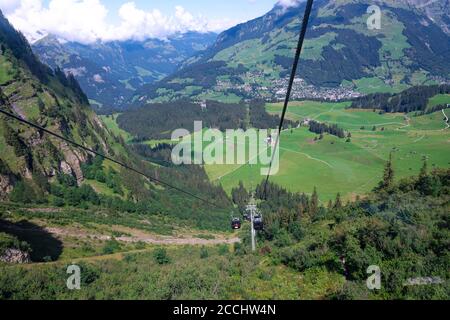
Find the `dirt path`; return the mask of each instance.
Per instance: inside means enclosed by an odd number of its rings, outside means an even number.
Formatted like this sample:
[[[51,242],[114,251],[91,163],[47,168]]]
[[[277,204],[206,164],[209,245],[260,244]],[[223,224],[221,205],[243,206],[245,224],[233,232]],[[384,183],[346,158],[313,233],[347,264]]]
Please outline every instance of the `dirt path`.
[[[239,237],[232,237],[228,238],[223,235],[214,235],[215,239],[201,239],[191,235],[174,237],[176,236],[166,236],[150,234],[140,230],[134,230],[129,232],[127,236],[114,237],[117,241],[128,243],[136,243],[141,242],[149,244],[162,245],[207,245],[228,244],[232,244],[240,242]],[[81,239],[90,239],[104,241],[111,240],[113,237],[105,234],[95,234],[82,230],[70,228],[51,227],[41,228],[22,228],[22,227],[9,224],[4,226],[2,228],[8,230],[13,230],[24,232],[47,233],[57,237],[71,237]]]
[[[182,237],[164,236],[154,235],[136,230],[132,235],[128,236],[114,237],[118,241],[129,243],[134,243],[143,242],[148,244],[165,245],[205,245],[228,244],[233,244],[241,241],[238,237],[228,238],[221,236],[215,236],[215,239],[203,239],[190,236]],[[66,236],[80,238],[104,240],[111,240],[112,236],[97,234],[91,234],[84,232],[74,232],[68,229],[49,227],[44,229],[51,234],[58,236]]]
[[[297,151],[286,148],[280,147],[281,150],[285,150],[285,151],[302,155],[306,156],[308,159],[316,161],[322,163],[331,168],[333,168],[333,166],[327,162],[323,160],[315,158],[306,153],[304,153]]]
[[[446,120],[445,121],[446,128],[442,129],[445,130],[450,128],[449,122],[449,119],[446,114],[445,111],[445,109],[442,109],[442,112]]]
[[[411,117],[410,119],[408,115],[405,115],[405,117],[406,125],[404,125],[401,127],[397,128],[398,131],[402,131],[400,130],[407,128],[411,126]]]

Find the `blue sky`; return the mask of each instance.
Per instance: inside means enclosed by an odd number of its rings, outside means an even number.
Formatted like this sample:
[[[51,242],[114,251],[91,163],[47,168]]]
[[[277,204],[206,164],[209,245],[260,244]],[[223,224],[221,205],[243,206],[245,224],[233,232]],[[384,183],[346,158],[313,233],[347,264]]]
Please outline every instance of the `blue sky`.
[[[63,40],[90,43],[100,40],[104,41],[127,40],[131,39],[140,40],[151,38],[159,38],[164,39],[172,34],[189,31],[206,32],[220,32],[237,24],[263,15],[272,9],[277,0],[133,0],[0,0],[0,7],[12,24],[23,33],[32,42],[37,40],[48,34],[52,34]],[[278,0],[284,5],[290,5],[297,0]]]
[[[194,15],[200,14],[208,17],[212,19],[231,18],[241,21],[246,21],[263,15],[273,8],[278,0],[136,0],[132,1],[122,0],[102,0],[101,2],[108,8],[109,12],[108,21],[112,23],[119,23],[118,11],[123,4],[127,2],[134,2],[138,8],[145,10],[158,9],[165,14],[170,15],[176,6],[181,6]],[[45,0],[46,7],[51,0]]]
[[[180,5],[193,14],[200,14],[208,17],[212,19],[227,18],[233,18],[240,21],[246,21],[262,15],[268,12],[274,5],[276,1],[274,0],[210,0],[138,0],[134,1],[137,5],[137,6],[148,10],[156,8],[167,14],[173,12],[175,6]],[[126,1],[120,0],[108,0],[107,7],[111,6],[113,12],[118,12],[118,8]],[[114,13],[113,19],[118,17]]]

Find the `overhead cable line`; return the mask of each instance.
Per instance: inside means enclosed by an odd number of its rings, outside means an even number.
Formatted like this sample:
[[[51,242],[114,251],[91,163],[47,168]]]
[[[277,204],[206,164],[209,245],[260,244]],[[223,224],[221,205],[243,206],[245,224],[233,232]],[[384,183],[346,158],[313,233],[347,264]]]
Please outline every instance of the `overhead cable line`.
[[[301,32],[300,33],[296,52],[293,65],[289,82],[286,96],[282,113],[276,141],[274,150],[277,150],[279,144],[283,126],[291,95],[293,85],[297,70],[306,33],[308,26],[309,21],[313,3],[313,0],[308,0],[306,6],[302,24]],[[264,198],[268,197],[267,196],[267,188],[271,173],[272,166],[276,152],[272,152],[272,159],[270,165],[268,174],[265,182],[264,189]]]
[[[15,115],[0,108],[0,113],[1,113],[22,123],[30,127],[34,128],[38,130],[46,133],[57,138],[73,145],[79,148],[94,154],[119,165],[124,168],[131,171],[136,173],[156,183],[174,190],[194,198],[214,207],[221,209],[223,209],[216,204],[211,202],[196,195],[173,185],[144,173],[141,171],[113,158],[96,151],[90,148],[84,146],[74,141],[64,137],[41,126],[21,118],[21,117]]]

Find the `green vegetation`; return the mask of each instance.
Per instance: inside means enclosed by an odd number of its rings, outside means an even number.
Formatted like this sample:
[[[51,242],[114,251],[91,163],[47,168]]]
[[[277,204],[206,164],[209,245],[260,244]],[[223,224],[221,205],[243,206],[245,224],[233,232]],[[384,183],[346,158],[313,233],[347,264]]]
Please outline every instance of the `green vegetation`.
[[[24,252],[28,252],[30,251],[30,247],[27,242],[22,241],[22,242],[17,239],[17,237],[10,235],[9,234],[0,232],[0,258],[4,254],[7,249],[16,249],[20,250]]]
[[[119,128],[118,124],[117,123],[117,119],[120,114],[113,114],[111,115],[105,115],[100,117],[105,125],[106,125],[109,131],[113,134],[118,137],[122,137],[122,138],[126,143],[130,142],[133,138],[129,133]]]
[[[67,264],[63,262],[30,266],[0,266],[0,298],[6,299],[213,299],[448,299],[448,283],[425,286],[405,286],[406,280],[421,277],[448,278],[448,228],[447,224],[450,181],[450,171],[434,171],[430,173],[424,165],[420,176],[404,180],[398,184],[382,183],[383,187],[365,199],[344,206],[338,197],[326,208],[308,196],[290,193],[273,184],[269,186],[267,200],[262,199],[262,185],[258,186],[256,195],[260,200],[259,206],[264,214],[265,230],[258,235],[258,249],[255,254],[249,251],[249,227],[246,223],[240,235],[244,243],[235,245],[232,253],[227,245],[211,246],[155,247],[123,253],[117,240],[107,241],[102,249],[104,256],[78,259],[76,263],[82,268],[82,290],[69,291],[65,286]],[[382,271],[382,290],[369,291],[366,286],[367,267],[371,265],[378,265]],[[34,282],[46,285],[33,286]]]
[[[450,60],[448,35],[438,26],[430,22],[431,28],[423,28],[413,21],[424,21],[428,19],[421,10],[413,10],[403,3],[385,2],[383,9],[384,13],[383,26],[380,30],[368,30],[366,22],[370,15],[367,11],[368,1],[340,1],[336,3],[322,4],[313,9],[313,14],[316,18],[311,20],[303,48],[301,70],[298,76],[317,88],[345,86],[353,90],[366,94],[383,92],[388,93],[396,93],[415,85],[437,84],[440,77],[447,79],[450,71],[447,61]],[[215,44],[195,59],[189,60],[183,68],[157,84],[144,86],[136,91],[133,101],[167,101],[189,98],[197,99],[201,97],[221,101],[228,96],[244,99],[266,98],[274,99],[279,79],[287,77],[290,73],[300,28],[298,13],[303,11],[305,3],[280,12],[276,8],[265,15],[242,24],[224,32]]]
[[[260,206],[265,216],[265,230],[260,237],[265,240],[266,250],[276,260],[302,273],[309,270],[324,270],[344,275],[347,281],[337,292],[332,293],[328,298],[349,299],[448,299],[448,286],[447,282],[424,287],[408,287],[404,284],[408,278],[431,276],[448,279],[448,248],[446,244],[448,233],[448,226],[450,170],[428,172],[425,162],[418,177],[405,179],[397,184],[393,183],[394,171],[389,161],[385,170],[385,175],[376,192],[370,194],[366,199],[343,205],[338,195],[335,201],[330,201],[327,209],[318,205],[310,198],[290,193],[274,185],[270,185],[267,194],[267,201],[262,201]],[[382,287],[381,291],[369,292],[365,289],[366,270],[369,265],[379,265],[382,271]],[[257,196],[262,198],[265,188],[261,184],[257,189]]]
[[[325,134],[322,139],[304,127],[284,131],[281,138],[280,157],[280,171],[272,177],[273,181],[293,191],[311,193],[315,187],[318,187],[322,202],[334,199],[336,192],[340,191],[344,199],[354,199],[359,195],[364,195],[374,188],[381,176],[384,163],[393,151],[394,167],[397,171],[397,178],[407,177],[419,173],[423,159],[427,158],[432,168],[448,168],[450,163],[449,155],[442,151],[448,143],[449,131],[442,131],[445,127],[442,112],[418,116],[413,113],[406,118],[404,114],[375,112],[371,110],[358,110],[348,109],[350,103],[326,103],[303,101],[305,102],[293,102],[289,107],[287,118],[297,121],[307,118],[326,123],[336,124],[352,135],[350,141]],[[211,180],[220,182],[228,193],[242,180],[247,188],[257,185],[261,178],[259,165],[214,165],[206,166],[206,170]],[[281,104],[267,104],[267,112],[276,115],[281,113]],[[230,144],[227,150],[236,146]]]

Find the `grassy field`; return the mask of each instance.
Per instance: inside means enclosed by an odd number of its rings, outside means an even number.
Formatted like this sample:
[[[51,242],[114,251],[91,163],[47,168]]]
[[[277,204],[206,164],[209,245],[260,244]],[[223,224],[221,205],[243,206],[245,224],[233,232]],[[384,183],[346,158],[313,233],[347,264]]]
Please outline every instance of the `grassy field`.
[[[440,105],[450,104],[450,94],[440,94],[435,96],[429,100],[428,108],[430,108]]]
[[[353,199],[358,195],[364,195],[375,187],[381,178],[384,166],[391,152],[394,156],[394,164],[398,178],[418,174],[424,159],[428,160],[430,167],[450,167],[450,154],[447,152],[450,140],[450,130],[445,130],[444,118],[441,111],[431,114],[417,117],[413,114],[381,114],[372,110],[359,110],[347,109],[351,102],[329,103],[304,101],[291,103],[286,117],[294,122],[307,118],[322,122],[333,123],[351,133],[351,141],[327,135],[321,140],[315,141],[316,134],[310,132],[306,126],[283,132],[280,150],[280,171],[271,179],[291,190],[311,194],[315,186],[318,188],[320,199],[324,202],[334,198],[339,191],[346,199]],[[263,180],[259,165],[241,164],[232,165],[206,165],[205,168],[211,180],[222,185],[228,193],[242,180],[248,188],[253,188]],[[116,122],[117,114],[112,117],[101,117],[111,131],[122,136],[128,142],[132,137],[118,127]],[[279,116],[282,108],[281,102],[266,105],[267,112]],[[441,95],[429,100],[431,106],[448,101],[448,95]],[[234,152],[239,146],[229,142],[224,148],[224,152]],[[171,141],[148,141],[149,145],[153,146],[158,143]],[[248,161],[248,147],[246,147]],[[450,115],[448,108],[446,114]]]
[[[352,199],[359,195],[363,195],[373,189],[381,179],[383,168],[391,152],[393,152],[397,178],[418,174],[424,159],[428,160],[430,167],[450,167],[450,154],[447,152],[450,140],[450,131],[444,130],[445,126],[442,112],[417,117],[401,114],[381,114],[377,112],[346,109],[348,103],[295,102],[289,107],[288,118],[294,120],[309,118],[324,122],[337,124],[352,134],[350,142],[327,134],[323,140],[315,141],[316,135],[304,127],[284,132],[281,139],[280,156],[280,169],[277,175],[273,176],[272,180],[292,190],[310,194],[316,186],[322,201],[333,199],[338,191],[348,199]],[[245,165],[211,165],[206,167],[209,177],[221,184],[229,192],[242,180],[247,187],[253,187],[265,178],[260,174],[260,165]],[[273,114],[280,114],[282,104],[267,104],[267,110]]]
[[[116,120],[119,115],[120,114],[114,114],[110,116],[101,116],[102,121],[103,121],[109,130],[115,135],[120,137],[120,136],[126,141],[124,142],[129,142],[133,139],[132,135],[125,131],[121,129],[118,125]]]

